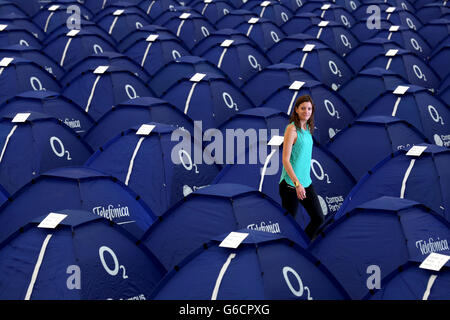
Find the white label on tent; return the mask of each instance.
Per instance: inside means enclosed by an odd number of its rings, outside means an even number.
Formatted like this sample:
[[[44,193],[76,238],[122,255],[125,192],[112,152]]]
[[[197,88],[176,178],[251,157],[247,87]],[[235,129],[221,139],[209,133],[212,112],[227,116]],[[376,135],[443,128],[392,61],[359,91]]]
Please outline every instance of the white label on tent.
[[[226,40],[224,40],[221,44],[220,46],[223,47],[229,47],[234,41],[235,40],[228,39]]]
[[[284,137],[282,136],[273,136],[268,143],[269,146],[280,146],[284,141]]]
[[[201,73],[197,73],[189,79],[191,80],[189,81],[194,82],[199,82],[207,75],[202,73]]]
[[[390,7],[385,10],[387,13],[393,13],[396,9],[396,7]]]
[[[123,9],[119,9],[119,10],[114,11],[113,15],[115,16],[119,16],[123,14],[124,10]]]
[[[436,253],[435,254],[434,252],[429,254],[429,255],[422,263],[419,267],[423,269],[426,269],[434,271],[440,271],[441,268],[449,261],[450,257],[450,256]]]
[[[211,0],[204,0],[204,3],[207,4],[214,2]]]
[[[321,8],[321,10],[328,10],[330,8],[331,4],[324,4]]]
[[[153,42],[160,36],[157,34],[152,34],[150,35],[146,38],[147,43],[148,42]]]
[[[420,156],[427,148],[427,146],[414,146],[410,148],[410,150],[405,154],[408,156]]]
[[[220,243],[219,247],[223,247],[236,249],[249,234],[248,233],[232,232]]]
[[[54,11],[59,10],[57,9],[61,6],[57,5],[53,5],[49,7],[48,10],[49,11]]]
[[[398,95],[402,95],[406,93],[406,92],[409,88],[409,86],[405,86],[399,85],[394,91],[393,93]]]
[[[250,24],[254,24],[258,22],[259,20],[259,18],[253,17],[249,19],[248,22]]]
[[[80,30],[75,29],[70,31],[66,34],[66,35],[70,37],[73,37],[77,35],[80,31]]]
[[[8,26],[9,25],[1,24],[0,25],[0,31],[4,31]]]
[[[148,136],[152,131],[155,127],[155,125],[142,124],[136,133],[138,135],[146,135]]]
[[[7,67],[14,59],[15,58],[6,57],[4,58],[0,61],[0,67]]]
[[[96,74],[104,74],[107,70],[110,67],[108,66],[98,66],[94,71],[93,73]]]
[[[68,216],[64,214],[54,213],[49,213],[49,215],[43,220],[41,222],[38,226],[38,228],[49,228],[53,229],[59,224],[60,224],[62,220],[63,220]]]
[[[389,28],[389,32],[395,32],[399,30],[399,26],[392,26]]]
[[[13,118],[12,123],[24,123],[28,118],[31,114],[32,113],[17,113],[15,117]]]
[[[292,90],[300,90],[301,88],[305,83],[306,82],[299,81],[295,81],[290,85],[289,89]]]
[[[391,49],[387,51],[385,55],[387,57],[392,57],[396,55],[398,51],[397,49]]]
[[[189,13],[184,13],[180,15],[179,18],[182,19],[188,19],[189,18],[191,14]]]
[[[329,23],[329,21],[322,21],[317,25],[320,27],[326,27]]]
[[[260,6],[262,7],[266,7],[270,5],[270,1],[265,1],[261,3]]]
[[[315,45],[313,44],[306,44],[303,49],[302,51],[305,52],[311,52],[315,47]]]

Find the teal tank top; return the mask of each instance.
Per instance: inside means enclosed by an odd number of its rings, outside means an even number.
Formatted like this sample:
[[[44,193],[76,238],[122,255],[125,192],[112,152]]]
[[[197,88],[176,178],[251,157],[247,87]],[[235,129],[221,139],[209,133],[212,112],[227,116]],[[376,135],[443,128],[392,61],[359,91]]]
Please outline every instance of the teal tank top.
[[[312,153],[313,141],[310,131],[297,128],[297,139],[292,148],[290,162],[296,175],[300,182],[302,186],[306,188],[309,187],[312,182],[310,175]],[[294,183],[290,178],[283,165],[281,176],[279,183],[281,183],[285,179],[286,183],[294,187]]]

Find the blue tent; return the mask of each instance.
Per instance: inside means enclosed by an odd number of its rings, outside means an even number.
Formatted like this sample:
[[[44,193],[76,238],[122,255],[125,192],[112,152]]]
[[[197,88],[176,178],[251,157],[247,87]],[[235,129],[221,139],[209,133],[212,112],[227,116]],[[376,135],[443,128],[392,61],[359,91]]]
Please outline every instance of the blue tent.
[[[238,234],[247,234],[246,238],[241,242],[237,248],[221,247],[222,241],[227,237],[229,233],[214,238],[202,247],[196,250],[175,269],[170,271],[157,286],[152,296],[153,300],[301,300],[348,300],[349,296],[328,270],[318,260],[297,244],[293,244],[288,238],[264,232],[249,230],[239,230]],[[269,312],[263,308],[262,312]]]
[[[66,24],[70,25],[71,22],[70,19],[75,11],[69,10],[70,5],[63,4],[58,1],[53,1],[45,5],[32,17],[32,21],[36,24],[47,34],[51,33],[53,31],[62,24]],[[90,10],[86,8],[81,4],[77,2],[77,9],[81,15],[80,20],[82,16],[86,20],[92,20],[94,14]]]
[[[187,78],[197,73],[210,73],[219,75],[225,77],[227,77],[225,73],[215,65],[202,57],[194,56],[183,56],[174,61],[171,62],[166,65],[155,74],[153,76],[149,83],[149,85],[158,97],[159,96],[163,95],[168,89],[176,83],[184,78]]]
[[[294,14],[289,8],[282,4],[278,1],[272,1],[247,1],[241,8],[241,9],[250,11],[258,15],[258,17],[267,19],[271,21],[279,27],[280,27],[290,19]]]
[[[399,49],[392,49],[384,53],[380,53],[365,64],[364,68],[384,68],[387,70],[391,70],[396,73],[407,79],[409,83],[431,89],[436,90],[439,88],[440,78],[428,64],[421,59],[416,55],[410,51]],[[393,52],[393,54],[389,53]]]
[[[347,195],[357,182],[350,173],[336,157],[316,142],[314,143],[311,165],[311,178],[325,217],[335,214],[339,209]],[[280,180],[282,164],[282,149],[273,147],[267,157],[254,164],[247,163],[241,164],[236,163],[224,166],[212,183],[237,183],[247,185],[259,190],[272,198],[281,205],[281,199],[279,193],[278,185]],[[309,222],[309,217],[300,205],[296,217],[296,221],[304,228]],[[246,152],[246,158],[250,152],[257,152],[256,148],[250,148]],[[281,136],[285,133],[281,131]]]
[[[388,9],[394,12],[388,12],[384,11],[383,16],[395,25],[407,26],[411,29],[418,31],[423,26],[423,22],[421,20],[417,15],[410,11],[399,7],[399,8],[392,7],[396,9]]]
[[[238,112],[254,107],[251,101],[235,86],[227,79],[219,75],[207,73],[197,73],[189,79],[185,78],[178,83],[172,86],[161,98],[171,103],[190,117],[193,121],[202,121],[203,131],[212,128],[216,128],[225,121]]]
[[[21,45],[14,45],[12,46],[6,46],[0,48],[0,60],[5,57],[18,57],[32,61],[39,65],[54,76],[59,81],[64,75],[65,71],[51,58],[38,48]]]
[[[334,90],[338,90],[340,86],[341,86],[348,82],[353,76],[353,70],[345,61],[341,56],[332,49],[327,46],[319,44],[307,44],[302,48],[293,49],[281,62],[289,63],[297,65],[313,74],[317,79],[330,87]]]
[[[11,24],[29,31],[38,39],[42,42],[45,38],[45,34],[42,29],[38,26],[30,19],[26,16],[13,12],[7,14],[0,14],[0,24],[9,25]]]
[[[319,39],[315,39],[317,38],[308,34],[300,33],[296,33],[298,34],[289,35],[283,38],[278,42],[271,47],[266,53],[270,60],[274,63],[278,63],[283,60],[283,58],[295,49],[300,47],[303,48],[307,44],[318,44],[325,45],[325,43]]]
[[[148,298],[156,285],[167,272],[150,251],[141,244],[136,243],[136,238],[122,228],[114,224],[110,224],[107,220],[88,212],[76,210],[61,210],[57,212],[65,218],[54,228],[44,228],[39,226],[50,214],[33,218],[10,237],[0,244],[0,299],[5,300],[82,300],[129,299],[144,300]]]
[[[384,1],[377,1],[371,0],[373,1],[361,1],[361,4],[357,6],[357,7],[352,13],[355,19],[360,20],[366,18],[370,15],[374,14],[374,10],[368,10],[370,6],[376,5],[380,10],[380,14],[386,10],[388,8],[394,6]]]
[[[450,19],[435,19],[430,21],[419,30],[419,34],[425,39],[427,40],[431,47],[435,47],[442,40],[448,36],[450,32]]]
[[[361,6],[361,2],[357,0],[337,0],[333,2],[337,5],[339,5],[345,8],[353,15],[354,15],[355,9],[356,11],[358,7]]]
[[[291,10],[294,14],[298,8],[299,9],[302,5],[303,5],[302,0],[280,0],[280,3]]]
[[[315,126],[314,136],[319,143],[324,144],[328,142],[336,133],[352,123],[356,115],[344,98],[321,83],[313,80],[302,81],[301,87],[297,88],[294,82],[278,89],[279,90],[262,102],[264,106],[278,109],[283,111],[290,116],[293,112],[295,103],[295,99],[305,94],[311,96],[316,107],[314,116]]]
[[[441,99],[446,103],[449,105],[450,105],[450,75],[449,75],[442,81],[441,85],[438,90],[438,94]]]
[[[151,21],[139,8],[135,7],[125,7],[127,8],[115,9],[114,11],[106,10],[103,12],[106,14],[97,15],[95,19],[96,24],[102,28],[110,34],[112,38],[119,42],[125,38],[130,32],[134,30],[139,29],[151,23]]]
[[[0,219],[1,223],[0,234],[1,243],[9,236],[28,221],[39,216],[67,208],[86,211],[90,212],[121,225],[125,229],[139,238],[150,225],[155,221],[156,217],[151,210],[136,193],[115,178],[93,169],[84,167],[65,167],[47,171],[31,181],[10,197],[8,202],[4,203],[0,208]]]
[[[302,13],[297,13],[293,16],[280,27],[288,35],[295,35],[300,33],[304,33],[307,28],[311,26],[320,22],[321,20],[317,15],[309,12]]]
[[[265,18],[258,18],[256,19],[250,20],[237,26],[236,25],[236,30],[241,31],[246,34],[247,37],[253,40],[264,53],[265,53],[275,44],[285,37],[285,33],[274,23],[272,21]]]
[[[351,50],[345,57],[346,62],[352,67],[355,73],[357,73],[363,69],[364,65],[374,57],[381,53],[384,53],[391,49],[402,49],[395,41],[382,38],[372,38],[361,43],[356,47]]]
[[[25,121],[17,119],[16,114],[4,115],[0,120],[2,147],[2,151],[0,155],[0,183],[11,195],[20,188],[36,177],[41,173],[51,169],[67,166],[74,166],[81,165],[90,157],[92,150],[87,144],[82,141],[78,135],[67,126],[62,124],[56,119],[50,116],[34,112],[29,112]]]
[[[147,25],[143,27],[132,31],[123,39],[117,44],[116,48],[121,52],[125,51],[136,42],[143,39],[147,39],[150,34],[155,34],[175,37],[175,35],[168,29],[164,27],[157,25]]]
[[[360,116],[373,116],[378,115],[391,116],[405,120],[411,124],[424,134],[430,142],[443,146],[443,141],[440,137],[450,135],[450,127],[448,124],[450,121],[450,108],[444,102],[432,95],[430,91],[422,87],[410,85],[402,87],[407,90],[404,94],[394,93],[396,90],[389,90],[384,93],[378,98],[374,100],[368,105],[367,109],[362,112]]]
[[[82,19],[81,18],[79,26],[73,26],[74,30],[82,30],[89,33],[99,36],[102,40],[107,42],[112,48],[116,48],[117,44],[116,40],[111,37],[108,32],[104,30],[100,27],[94,22]],[[65,21],[61,21],[60,25],[56,27],[51,33],[47,34],[45,38],[42,43],[44,47],[50,43],[54,41],[60,36],[66,35],[70,30],[69,30]],[[99,51],[99,49],[96,50]]]
[[[217,21],[230,12],[235,9],[234,5],[230,1],[226,0],[212,1],[196,0],[198,1],[193,1],[190,5],[193,9],[198,11],[202,15],[213,25],[215,25]]]
[[[357,180],[374,167],[380,161],[390,154],[394,153],[395,151],[428,141],[422,133],[413,127],[406,121],[391,117],[381,116],[370,116],[357,118],[352,125],[339,132],[331,140],[326,146],[328,150],[336,156],[347,168]],[[349,147],[355,151],[355,153],[348,152]]]
[[[162,68],[170,62],[175,61],[181,57],[190,55],[189,51],[185,49],[184,44],[178,39],[172,36],[149,34],[147,38],[138,40],[123,53],[131,58],[143,68],[145,69],[150,76],[154,75]]]
[[[285,86],[290,86],[295,81],[302,81],[317,80],[314,75],[305,70],[299,68],[295,65],[287,63],[280,63],[278,64],[270,65],[248,80],[242,89],[255,105],[256,107],[262,105],[271,95],[276,93]],[[288,113],[288,105],[275,105],[272,107]]]
[[[352,26],[351,30],[354,36],[361,42],[372,39],[379,36],[378,35],[379,32],[385,30],[389,30],[393,23],[389,21],[384,18],[380,18],[379,22],[379,26],[373,25],[373,19],[365,17],[359,20]],[[386,36],[383,38],[387,38]]]
[[[90,68],[89,72],[83,73],[78,76],[64,89],[62,94],[74,101],[79,105],[90,115],[96,120],[112,108],[112,106],[121,102],[143,96],[150,97],[155,96],[150,88],[138,77],[129,71],[121,67],[111,66],[102,66],[95,68]]]
[[[23,3],[20,6],[17,2],[21,1],[24,2],[23,0],[19,0],[14,2],[8,1],[2,1],[0,4],[0,16],[6,15],[10,13],[14,13],[20,16],[22,16],[28,18],[30,17],[39,10],[38,4],[37,3],[33,3],[33,1],[27,1],[27,4],[32,4],[28,6],[24,6]],[[30,12],[33,11],[33,13]]]
[[[233,10],[231,11],[225,16],[221,18],[216,22],[215,26],[217,30],[224,29],[233,29],[240,24],[249,20],[252,18],[258,18],[257,14],[248,10],[240,9],[236,9],[238,10]]]
[[[420,57],[426,62],[432,51],[432,47],[429,45],[428,40],[419,33],[408,27],[400,26],[398,30],[394,31],[396,26],[393,26],[391,30],[388,29],[384,30],[380,30],[376,35],[376,37],[386,38],[395,41],[403,49],[408,50],[416,54]]]
[[[431,54],[429,61],[429,65],[438,75],[441,79],[445,79],[450,73],[450,67],[447,63],[450,59],[450,36],[443,40],[443,41]]]
[[[194,124],[192,120],[178,109],[164,100],[150,97],[139,97],[141,98],[132,99],[125,101],[116,105],[102,116],[97,122],[86,134],[83,139],[95,150],[120,133],[132,127],[149,122],[154,122],[163,123],[185,128],[193,135],[194,133]]]
[[[11,57],[6,57],[1,60],[4,64],[0,68],[1,72],[0,77],[0,103],[3,103],[17,94],[32,90],[37,91],[44,90],[59,92],[61,88],[57,80],[42,67],[32,61],[21,58]]]
[[[94,123],[94,121],[80,106],[56,92],[51,91],[29,91],[21,93],[9,99],[0,106],[0,115],[14,114],[28,111],[42,113],[46,114],[58,119],[72,129],[78,134],[82,136],[85,134]]]
[[[41,49],[42,45],[41,41],[34,36],[30,31],[21,26],[17,26],[13,24],[5,24],[1,26],[0,37],[0,47],[4,47],[14,45],[31,46],[38,49]]]
[[[444,3],[430,3],[420,7],[421,8],[416,11],[416,16],[421,20],[423,24],[428,24],[430,21],[441,18],[447,14],[450,13],[450,10],[448,6],[444,5]]]
[[[226,232],[236,231],[243,228],[280,234],[289,238],[302,247],[306,247],[309,242],[308,238],[291,216],[277,203],[267,196],[247,186],[236,184],[215,184],[198,190],[188,195],[184,200],[179,202],[164,214],[146,231],[141,240],[154,253],[167,269],[172,268],[186,257],[203,243],[208,241],[212,238]]]
[[[209,22],[209,21],[200,14],[193,12],[190,13],[180,13],[176,16],[169,19],[166,23],[161,25],[165,27],[172,31],[180,40],[182,40],[186,47],[190,50],[200,41],[204,38],[208,37],[210,33],[214,32],[217,28]]]
[[[150,134],[146,135],[139,133],[140,126],[133,127],[110,140],[87,161],[85,165],[109,174],[117,178],[140,195],[142,199],[152,210],[157,216],[161,216],[164,212],[191,192],[209,184],[218,173],[220,168],[214,164],[212,159],[203,153],[201,164],[195,161],[198,153],[202,151],[201,141],[194,142],[194,138],[189,131],[165,124],[151,122],[142,126],[152,125],[154,127]]]
[[[323,20],[317,24],[312,25],[303,32],[314,36],[318,39],[322,40],[329,47],[342,56],[344,56],[350,52],[354,48],[359,44],[359,40],[353,35],[352,31],[339,22],[329,21]]]
[[[399,75],[391,71],[384,68],[371,68],[369,69],[365,69],[357,73],[355,77],[339,89],[338,93],[345,99],[358,115],[368,104],[387,90],[391,89],[394,90],[399,85],[407,83],[407,81]]]
[[[114,66],[127,70],[139,77],[142,81],[147,82],[150,78],[150,76],[146,70],[128,56],[119,53],[113,52],[106,52],[92,55],[86,57],[67,71],[64,76],[60,81],[63,86],[67,86],[78,76],[83,73],[88,72],[93,69],[99,66],[103,66],[107,65]]]
[[[309,247],[309,251],[321,261],[336,277],[353,299],[361,299],[367,292],[371,276],[377,267],[382,276],[387,275],[405,263],[410,260],[421,262],[427,257],[429,253],[439,251],[439,253],[448,255],[450,251],[447,244],[446,249],[442,250],[442,241],[450,236],[450,223],[424,205],[414,201],[392,197],[383,197],[363,203],[328,227]]]
[[[148,0],[141,0],[143,1],[138,0],[139,6],[146,14],[149,18],[153,21],[160,15],[165,12],[172,10],[175,7],[180,5],[178,1],[174,0],[162,0],[158,1]]]
[[[295,14],[312,12],[317,9],[322,7],[324,4],[325,3],[321,0],[310,0],[308,1],[302,1],[302,5],[296,10]]]
[[[323,20],[332,21],[343,24],[347,28],[351,28],[357,21],[351,13],[344,7],[340,5],[332,4],[328,3],[319,8],[314,9],[311,13],[315,14]]]
[[[419,144],[419,146],[425,146],[428,148],[418,157],[406,155],[410,148],[398,151],[379,162],[370,172],[363,176],[350,193],[336,216],[338,218],[362,203],[376,198],[382,195],[397,197],[402,197],[423,203],[450,221],[449,205],[450,201],[450,187],[449,183],[450,179],[450,173],[447,169],[447,164],[450,158],[450,152],[448,148],[434,145],[424,144]]]
[[[410,261],[400,267],[382,279],[379,290],[370,290],[363,299],[366,300],[449,300],[450,296],[448,288],[450,284],[450,269],[445,266],[438,272],[431,270],[420,268],[420,263],[416,262]]]
[[[66,34],[60,35],[47,45],[43,50],[46,54],[53,58],[62,67],[66,70],[68,70],[88,56],[101,53],[108,51],[115,52],[116,50],[109,42],[97,34],[82,30],[74,30],[70,31]]]
[[[266,67],[271,64],[271,62],[260,48],[249,41],[235,40],[230,40],[228,39],[220,44],[215,45],[201,56],[214,64],[220,69],[226,73],[233,84],[240,88],[246,83],[246,81]]]
[[[147,15],[143,9],[139,7],[135,0],[129,0],[125,1],[121,0],[107,0],[102,3],[103,7],[100,11],[95,14],[94,21],[97,22],[103,18],[109,15],[113,14],[118,10],[123,10],[129,13],[135,13],[148,19]],[[118,11],[115,15],[119,15]]]
[[[156,17],[152,22],[153,25],[165,26],[165,25],[171,18],[178,17],[183,13],[195,13],[201,15],[198,12],[189,6],[182,5],[178,5],[176,6],[170,8],[172,9],[163,12]],[[170,31],[174,34],[177,32],[175,32]]]
[[[228,39],[233,40],[247,41],[252,42],[256,45],[252,39],[248,38],[244,32],[233,29],[225,28],[226,29],[221,29],[213,32],[207,37],[199,41],[191,50],[191,54],[198,56],[203,56],[203,54],[216,45],[220,44],[224,41]]]

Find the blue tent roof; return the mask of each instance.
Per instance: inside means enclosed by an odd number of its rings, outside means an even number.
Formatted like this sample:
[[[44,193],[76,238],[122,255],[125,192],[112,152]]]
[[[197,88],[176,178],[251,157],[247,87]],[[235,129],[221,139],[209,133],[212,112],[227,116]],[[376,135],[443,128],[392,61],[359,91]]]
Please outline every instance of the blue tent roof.
[[[29,223],[22,225],[20,230],[0,244],[0,289],[1,299],[14,300],[94,300],[117,299],[147,299],[156,285],[167,271],[145,246],[136,243],[136,238],[117,225],[109,223],[107,220],[88,212],[75,210],[60,210],[56,213],[67,215],[54,229],[39,228],[39,224],[46,218],[48,214],[31,219]]]
[[[370,275],[368,267],[377,266],[385,275],[390,273],[405,263],[410,260],[421,262],[432,252],[436,252],[449,255],[450,251],[447,246],[436,246],[450,236],[450,223],[440,216],[421,204],[413,201],[398,198],[382,197],[368,203],[362,204],[329,226],[309,247],[309,251],[319,259],[336,277],[349,293],[353,299],[361,299],[367,292],[366,281]]]
[[[239,230],[239,233],[249,234],[236,249],[223,248],[219,245],[228,233],[214,239],[195,251],[180,264],[176,269],[169,272],[163,279],[153,293],[152,299],[161,300],[261,300],[265,299],[276,300],[335,300],[348,299],[348,295],[330,272],[316,259],[305,250],[283,237],[265,232],[260,232],[252,230]]]
[[[147,231],[141,239],[168,269],[177,264],[199,246],[210,239],[225,232],[235,231],[244,228],[282,234],[305,248],[309,240],[298,224],[285,211],[280,205],[270,198],[252,188],[243,185],[226,183],[213,185],[199,189],[191,194],[171,208],[156,221]]]
[[[122,225],[127,230],[135,236],[140,237],[144,231],[152,224],[156,217],[141,199],[130,189],[117,179],[93,169],[82,167],[65,167],[48,171],[42,174],[15,193],[0,209],[0,219],[2,227],[0,231],[0,241],[2,241],[29,220],[56,210],[67,209],[78,209],[91,212]]]

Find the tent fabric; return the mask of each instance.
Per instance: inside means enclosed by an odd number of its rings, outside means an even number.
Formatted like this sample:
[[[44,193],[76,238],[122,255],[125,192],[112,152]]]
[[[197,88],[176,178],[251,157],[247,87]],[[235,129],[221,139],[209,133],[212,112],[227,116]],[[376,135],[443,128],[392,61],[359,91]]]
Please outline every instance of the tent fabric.
[[[0,238],[2,242],[30,219],[63,209],[71,209],[87,211],[112,221],[120,225],[135,236],[139,238],[154,221],[156,217],[148,206],[130,189],[117,179],[96,170],[84,167],[62,167],[45,172],[27,184],[10,197],[9,201],[3,204],[0,210],[0,219],[2,227],[0,231]]]
[[[280,234],[286,236],[302,247],[306,247],[309,242],[308,238],[300,227],[293,219],[280,205],[267,196],[247,186],[227,183],[211,185],[197,190],[168,210],[148,229],[141,239],[166,267],[167,269],[171,269],[186,257],[194,250],[203,243],[214,237],[226,232],[236,231],[243,228]]]
[[[67,215],[54,229],[42,229],[39,225],[50,213],[34,218],[22,226],[21,232],[18,231],[0,244],[0,267],[2,271],[0,279],[1,299],[8,300],[106,300],[132,299],[143,300],[148,299],[153,289],[166,273],[164,268],[145,246],[136,243],[137,239],[119,226],[89,212],[76,210],[59,210],[58,214]],[[38,273],[35,267],[39,264]]]
[[[177,202],[181,200],[194,190],[208,185],[221,169],[205,157],[202,163],[194,163],[193,160],[198,150],[203,151],[200,142],[195,142],[189,131],[168,125],[151,122],[146,124],[155,126],[149,135],[143,136],[138,133],[140,126],[129,129],[112,139],[93,155],[84,165],[109,174],[117,178],[141,196],[142,200],[148,205],[157,216],[161,215]],[[180,142],[176,138],[182,134],[182,149],[179,149]],[[174,155],[175,150],[180,150]]]
[[[335,222],[327,229],[307,248],[315,256],[332,272],[348,292],[353,299],[361,299],[367,292],[367,284],[373,268],[378,267],[385,275],[390,273],[410,260],[421,262],[432,252],[449,255],[450,250],[440,242],[447,240],[450,234],[450,224],[443,217],[421,204],[414,201],[392,197],[382,197],[363,203]]]
[[[292,243],[289,239],[268,233],[251,230],[239,230],[239,233],[249,234],[240,245],[235,249],[220,247],[220,243],[228,234],[216,238],[206,243],[203,248],[199,248],[183,261],[176,270],[171,270],[163,279],[153,293],[152,299],[157,300],[284,300],[348,300],[348,295],[326,268],[310,254],[298,245]]]

